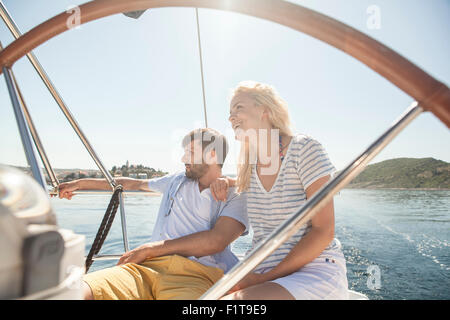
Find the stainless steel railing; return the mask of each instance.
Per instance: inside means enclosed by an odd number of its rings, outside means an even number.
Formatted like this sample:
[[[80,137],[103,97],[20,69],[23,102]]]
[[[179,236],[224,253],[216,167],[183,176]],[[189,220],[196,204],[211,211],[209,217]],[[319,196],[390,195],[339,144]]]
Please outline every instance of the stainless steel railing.
[[[116,182],[101,161],[68,108],[36,57],[31,51],[26,55],[51,94],[85,147],[99,169],[110,185],[113,190],[116,186]],[[21,33],[1,0],[0,1],[0,15],[15,39],[20,37]],[[123,201],[123,197],[120,193],[119,197],[120,205],[120,211],[124,250],[129,251],[128,237],[127,234],[125,210]],[[34,176],[39,174],[35,170],[40,171],[36,157],[34,156],[35,159],[30,159],[33,163],[33,165],[29,162],[31,168]],[[24,128],[20,129],[21,135],[27,135],[28,129],[35,126],[31,122],[31,117],[25,119],[28,124],[28,128]],[[17,89],[10,89],[11,100],[13,98],[12,94],[14,94],[18,106],[20,106]],[[48,160],[41,146],[37,146],[38,151],[42,159],[46,159]],[[42,160],[47,171],[48,172],[53,172],[48,162]],[[14,88],[13,78],[11,73],[9,73],[11,85],[10,83],[7,88]],[[33,157],[30,155],[30,146],[26,147],[27,157]],[[44,190],[45,188],[45,179],[41,178],[44,183]],[[22,118],[25,118],[22,111]],[[8,69],[7,72],[12,71]],[[5,78],[7,77],[5,72]],[[21,138],[26,140],[26,138]]]
[[[97,255],[92,258],[92,260],[97,261],[113,260],[117,260],[121,258],[121,255],[106,254],[104,255]]]
[[[27,123],[25,119],[25,116],[21,107],[20,102],[18,95],[18,89],[15,82],[13,80],[13,75],[12,71],[8,68],[4,67],[3,71],[8,90],[11,100],[15,116],[18,126],[27,161],[30,166],[33,176],[38,183],[46,190],[46,184],[45,179],[43,175],[39,166],[33,145],[32,140]]]
[[[53,187],[56,191],[59,185],[59,182],[47,156],[32,119],[24,100],[19,87],[15,78],[12,73],[12,79],[14,83],[17,90],[19,101],[21,106],[32,137],[35,145],[42,161],[45,169],[48,175]]]
[[[28,52],[27,57],[35,69],[55,100],[58,105],[75,131],[91,156],[96,163],[102,173],[108,181],[113,190],[116,184],[113,178],[104,166],[97,155],[84,134],[60,95],[37,59],[33,53],[34,52]],[[0,2],[0,15],[15,39],[19,38],[22,35],[17,26],[9,14],[1,0]]]

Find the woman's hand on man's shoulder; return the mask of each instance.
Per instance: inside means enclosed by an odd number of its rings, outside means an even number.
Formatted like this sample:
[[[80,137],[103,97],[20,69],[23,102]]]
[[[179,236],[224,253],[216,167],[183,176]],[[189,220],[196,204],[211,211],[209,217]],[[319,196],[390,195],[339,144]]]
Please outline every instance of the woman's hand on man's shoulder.
[[[228,189],[230,185],[229,181],[227,177],[220,177],[215,180],[210,184],[210,188],[212,196],[213,196],[214,200],[219,201],[227,201]]]

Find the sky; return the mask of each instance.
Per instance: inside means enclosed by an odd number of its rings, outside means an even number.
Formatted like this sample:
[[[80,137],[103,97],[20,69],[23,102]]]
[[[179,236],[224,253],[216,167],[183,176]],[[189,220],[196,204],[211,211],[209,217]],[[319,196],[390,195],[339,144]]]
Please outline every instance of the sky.
[[[160,8],[146,11],[138,20],[116,15],[91,22],[57,36],[37,48],[34,52],[103,163],[109,170],[113,165],[141,164],[172,173],[182,169],[180,139],[191,129],[205,126],[195,12],[194,8]],[[314,38],[277,24],[244,15],[207,9],[199,9],[208,126],[219,130],[228,137],[231,149],[223,173],[235,173],[239,145],[234,139],[228,119],[230,90],[243,80],[255,80],[273,85],[287,103],[296,132],[307,134],[322,143],[336,168],[343,169],[388,128],[414,100],[356,59]],[[450,82],[450,0],[311,0],[307,1],[291,1],[330,16],[353,27],[388,46],[448,86]],[[22,57],[12,68],[53,168],[72,168],[95,169],[95,164],[27,59]],[[393,158],[406,157],[421,158],[430,157],[450,162],[450,137],[448,128],[430,113],[423,113],[374,159],[372,163]],[[85,1],[65,0],[2,0],[23,33],[59,13]],[[3,75],[0,80],[0,163],[24,166],[26,161]],[[0,40],[5,47],[14,40],[4,24],[0,21]]]

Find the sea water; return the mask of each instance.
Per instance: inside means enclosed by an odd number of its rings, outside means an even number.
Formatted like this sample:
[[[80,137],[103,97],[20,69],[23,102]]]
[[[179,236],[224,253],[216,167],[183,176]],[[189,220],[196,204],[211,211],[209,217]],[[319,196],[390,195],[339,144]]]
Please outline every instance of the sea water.
[[[334,197],[335,211],[335,234],[342,244],[347,264],[347,275],[350,289],[366,294],[371,299],[450,299],[450,191],[370,190],[344,189]],[[86,255],[89,250],[109,202],[111,195],[99,194],[73,196],[72,200],[52,198],[52,203],[60,227],[69,229],[86,236]],[[140,194],[125,195],[125,206],[127,230],[130,250],[149,241],[162,196],[151,196]],[[122,254],[124,250],[119,210],[113,225],[100,254]],[[243,255],[250,248],[252,232],[248,236],[241,237],[232,244],[232,250],[239,255]],[[89,272],[115,265],[117,261],[94,261]]]

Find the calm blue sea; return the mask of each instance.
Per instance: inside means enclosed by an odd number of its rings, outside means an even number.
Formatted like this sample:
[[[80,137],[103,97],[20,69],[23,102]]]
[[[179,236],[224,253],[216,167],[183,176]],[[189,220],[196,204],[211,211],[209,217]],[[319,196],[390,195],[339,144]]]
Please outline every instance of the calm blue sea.
[[[336,237],[341,241],[347,262],[349,288],[365,294],[371,299],[450,299],[450,191],[365,190],[344,189],[335,197]],[[61,227],[71,229],[86,236],[86,254],[89,249],[110,199],[110,195],[77,195],[71,201],[52,198],[52,203]],[[148,242],[154,225],[161,197],[135,194],[125,196],[126,218],[130,248]],[[101,254],[123,254],[123,249],[119,211],[102,250]],[[237,240],[231,248],[240,255],[250,247],[251,234]],[[114,265],[115,261],[97,261],[91,266],[91,271]]]

